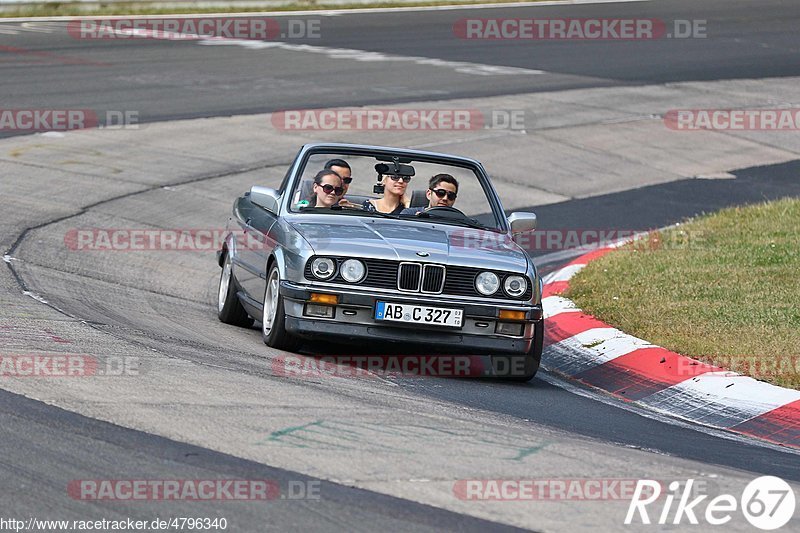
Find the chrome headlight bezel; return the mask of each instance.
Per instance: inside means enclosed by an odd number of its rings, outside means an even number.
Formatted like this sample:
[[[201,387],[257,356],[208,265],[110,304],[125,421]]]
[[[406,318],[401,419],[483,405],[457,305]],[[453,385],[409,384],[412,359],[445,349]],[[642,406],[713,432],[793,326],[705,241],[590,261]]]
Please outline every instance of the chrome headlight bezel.
[[[507,295],[513,298],[519,298],[523,296],[526,292],[528,288],[528,280],[524,276],[514,275],[510,275],[505,278],[503,285],[504,290]],[[513,291],[509,286],[515,281],[519,282],[520,289],[517,291]]]
[[[366,276],[367,271],[366,266],[364,262],[358,259],[351,258],[342,262],[339,267],[339,272],[341,276],[346,282],[351,283],[358,283],[363,280]],[[348,278],[348,265],[356,264],[359,265],[360,271],[360,275],[351,279]]]
[[[332,258],[326,257],[317,257],[312,260],[311,267],[311,272],[317,279],[324,280],[330,280],[336,273],[336,262]],[[323,264],[328,265],[328,270],[320,272],[318,267]]]
[[[477,292],[485,296],[490,296],[496,293],[500,287],[500,278],[494,272],[488,271],[482,271],[476,276],[474,285]],[[483,282],[489,282],[489,288],[494,287],[490,292],[488,288],[486,290],[482,290]]]

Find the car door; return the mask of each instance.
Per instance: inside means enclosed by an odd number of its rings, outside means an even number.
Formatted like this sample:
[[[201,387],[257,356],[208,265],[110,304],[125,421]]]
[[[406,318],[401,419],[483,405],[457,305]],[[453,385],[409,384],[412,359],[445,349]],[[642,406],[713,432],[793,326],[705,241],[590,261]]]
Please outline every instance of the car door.
[[[266,267],[268,258],[277,244],[271,234],[271,229],[277,221],[277,215],[247,201],[248,206],[243,206],[241,213],[242,218],[240,222],[243,234],[239,244],[238,256],[241,268],[237,277],[241,287],[248,298],[262,305],[266,284]]]

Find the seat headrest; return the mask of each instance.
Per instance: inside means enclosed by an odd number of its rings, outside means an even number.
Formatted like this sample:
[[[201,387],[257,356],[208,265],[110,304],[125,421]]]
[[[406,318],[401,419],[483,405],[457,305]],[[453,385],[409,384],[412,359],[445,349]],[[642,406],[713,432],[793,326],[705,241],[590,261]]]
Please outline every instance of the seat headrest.
[[[414,208],[417,207],[427,207],[429,203],[425,190],[413,190],[410,203],[410,207]]]

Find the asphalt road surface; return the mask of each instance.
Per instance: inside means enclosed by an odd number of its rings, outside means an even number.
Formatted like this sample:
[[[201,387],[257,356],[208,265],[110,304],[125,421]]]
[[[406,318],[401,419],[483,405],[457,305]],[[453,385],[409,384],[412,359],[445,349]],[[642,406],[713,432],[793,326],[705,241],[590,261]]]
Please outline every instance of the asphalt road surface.
[[[264,154],[256,154],[260,141],[230,125],[205,128],[203,122],[142,130],[146,141],[136,146],[89,134],[65,139],[15,137],[18,132],[6,132],[0,163],[2,246],[8,267],[0,279],[0,339],[5,353],[62,352],[137,357],[141,375],[73,382],[16,380],[0,383],[1,508],[9,516],[69,519],[184,516],[227,517],[233,530],[501,530],[516,526],[537,530],[621,528],[626,502],[468,502],[453,496],[453,482],[473,478],[635,478],[683,479],[703,476],[724,491],[738,491],[756,475],[775,475],[800,483],[800,461],[795,453],[657,417],[562,382],[544,371],[527,385],[443,379],[339,380],[286,380],[273,372],[281,354],[262,345],[258,329],[243,330],[219,324],[213,309],[218,271],[210,254],[80,254],[64,249],[64,234],[78,227],[215,227],[228,213],[233,197],[257,181],[279,180],[293,153],[295,140],[275,137]],[[799,7],[780,1],[665,1],[636,3],[298,17],[321,20],[321,36],[273,47],[152,40],[83,41],[65,34],[64,23],[0,24],[0,108],[135,110],[143,122],[253,114],[285,109],[507,97],[543,92],[606,88],[613,92],[637,86],[800,76]],[[796,161],[734,170],[732,180],[673,179],[656,185],[634,176],[613,191],[600,182],[584,193],[532,205],[545,228],[655,228],[706,211],[800,193]],[[612,42],[475,42],[453,38],[454,21],[468,17],[634,17],[707,21],[707,39]],[[76,499],[65,488],[76,479],[270,479],[279,484],[318,482],[322,499],[266,502],[101,502]],[[545,270],[559,265],[567,256],[531,251]],[[82,165],[104,153],[103,167]],[[514,67],[488,76],[488,67]],[[747,530],[741,519],[730,527]]]
[[[241,44],[215,45],[143,39],[101,40],[76,38],[66,32],[66,23],[33,23],[27,29],[16,23],[4,23],[0,49],[3,106],[13,108],[135,110],[142,122],[200,117],[260,113],[286,109],[352,106],[479,97],[592,87],[611,87],[685,81],[796,76],[800,71],[797,57],[800,50],[796,35],[800,14],[795,3],[778,0],[745,1],[739,0],[659,0],[654,2],[476,10],[419,11],[338,16],[275,17],[286,34],[290,20],[313,21],[314,37],[277,40],[290,46],[311,46],[305,51],[275,47],[250,49]],[[705,38],[598,41],[535,41],[464,39],[454,37],[455,22],[475,15],[490,18],[647,18],[661,20],[671,30],[676,21],[703,21]],[[429,58],[443,61],[525,69],[521,72],[491,76],[454,72],[456,67],[445,64],[431,68],[413,61],[383,60],[355,61],[330,58],[343,50],[386,54],[395,58]]]

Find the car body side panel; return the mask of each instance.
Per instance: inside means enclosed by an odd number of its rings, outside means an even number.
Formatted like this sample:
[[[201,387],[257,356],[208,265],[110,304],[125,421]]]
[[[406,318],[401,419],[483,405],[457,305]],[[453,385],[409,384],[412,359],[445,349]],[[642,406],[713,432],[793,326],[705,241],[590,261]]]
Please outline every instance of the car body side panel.
[[[241,288],[240,299],[253,317],[260,321],[269,260],[277,261],[285,299],[287,316],[299,333],[308,332],[297,328],[322,327],[324,331],[354,334],[356,327],[367,338],[381,339],[381,332],[386,333],[386,340],[419,330],[424,338],[450,337],[453,344],[463,347],[474,341],[498,347],[507,352],[524,353],[530,349],[535,327],[541,319],[541,280],[529,255],[512,240],[507,220],[503,218],[500,231],[483,230],[432,219],[420,220],[387,219],[358,213],[289,213],[289,196],[309,155],[324,150],[355,150],[367,155],[374,147],[327,145],[305,145],[298,154],[284,180],[277,214],[252,203],[247,193],[235,201],[230,226],[231,230],[245,235],[229,245],[236,283]],[[448,295],[400,293],[389,289],[373,289],[344,285],[334,286],[305,278],[306,263],[314,255],[407,261],[475,268],[526,275],[533,288],[530,300],[523,301],[507,298],[486,298]],[[456,331],[376,322],[373,317],[376,299],[404,301],[443,307],[457,307],[474,310],[465,315],[465,324]],[[304,316],[303,308],[312,291],[337,293],[348,315],[337,313],[333,319],[315,319]],[[525,314],[523,334],[507,336],[495,333],[494,328],[500,308],[522,310]],[[480,163],[466,158],[454,158],[457,165],[475,170],[497,215],[503,214],[501,202]],[[449,161],[446,155],[425,153],[424,157]],[[377,147],[387,154],[414,152]]]
[[[233,260],[235,266],[237,282],[248,298],[260,302],[263,297],[265,286],[265,264],[274,243],[270,237],[270,229],[278,219],[275,215],[253,204],[247,197],[243,196],[237,200],[234,210],[234,214],[238,226],[244,233],[240,237]]]

